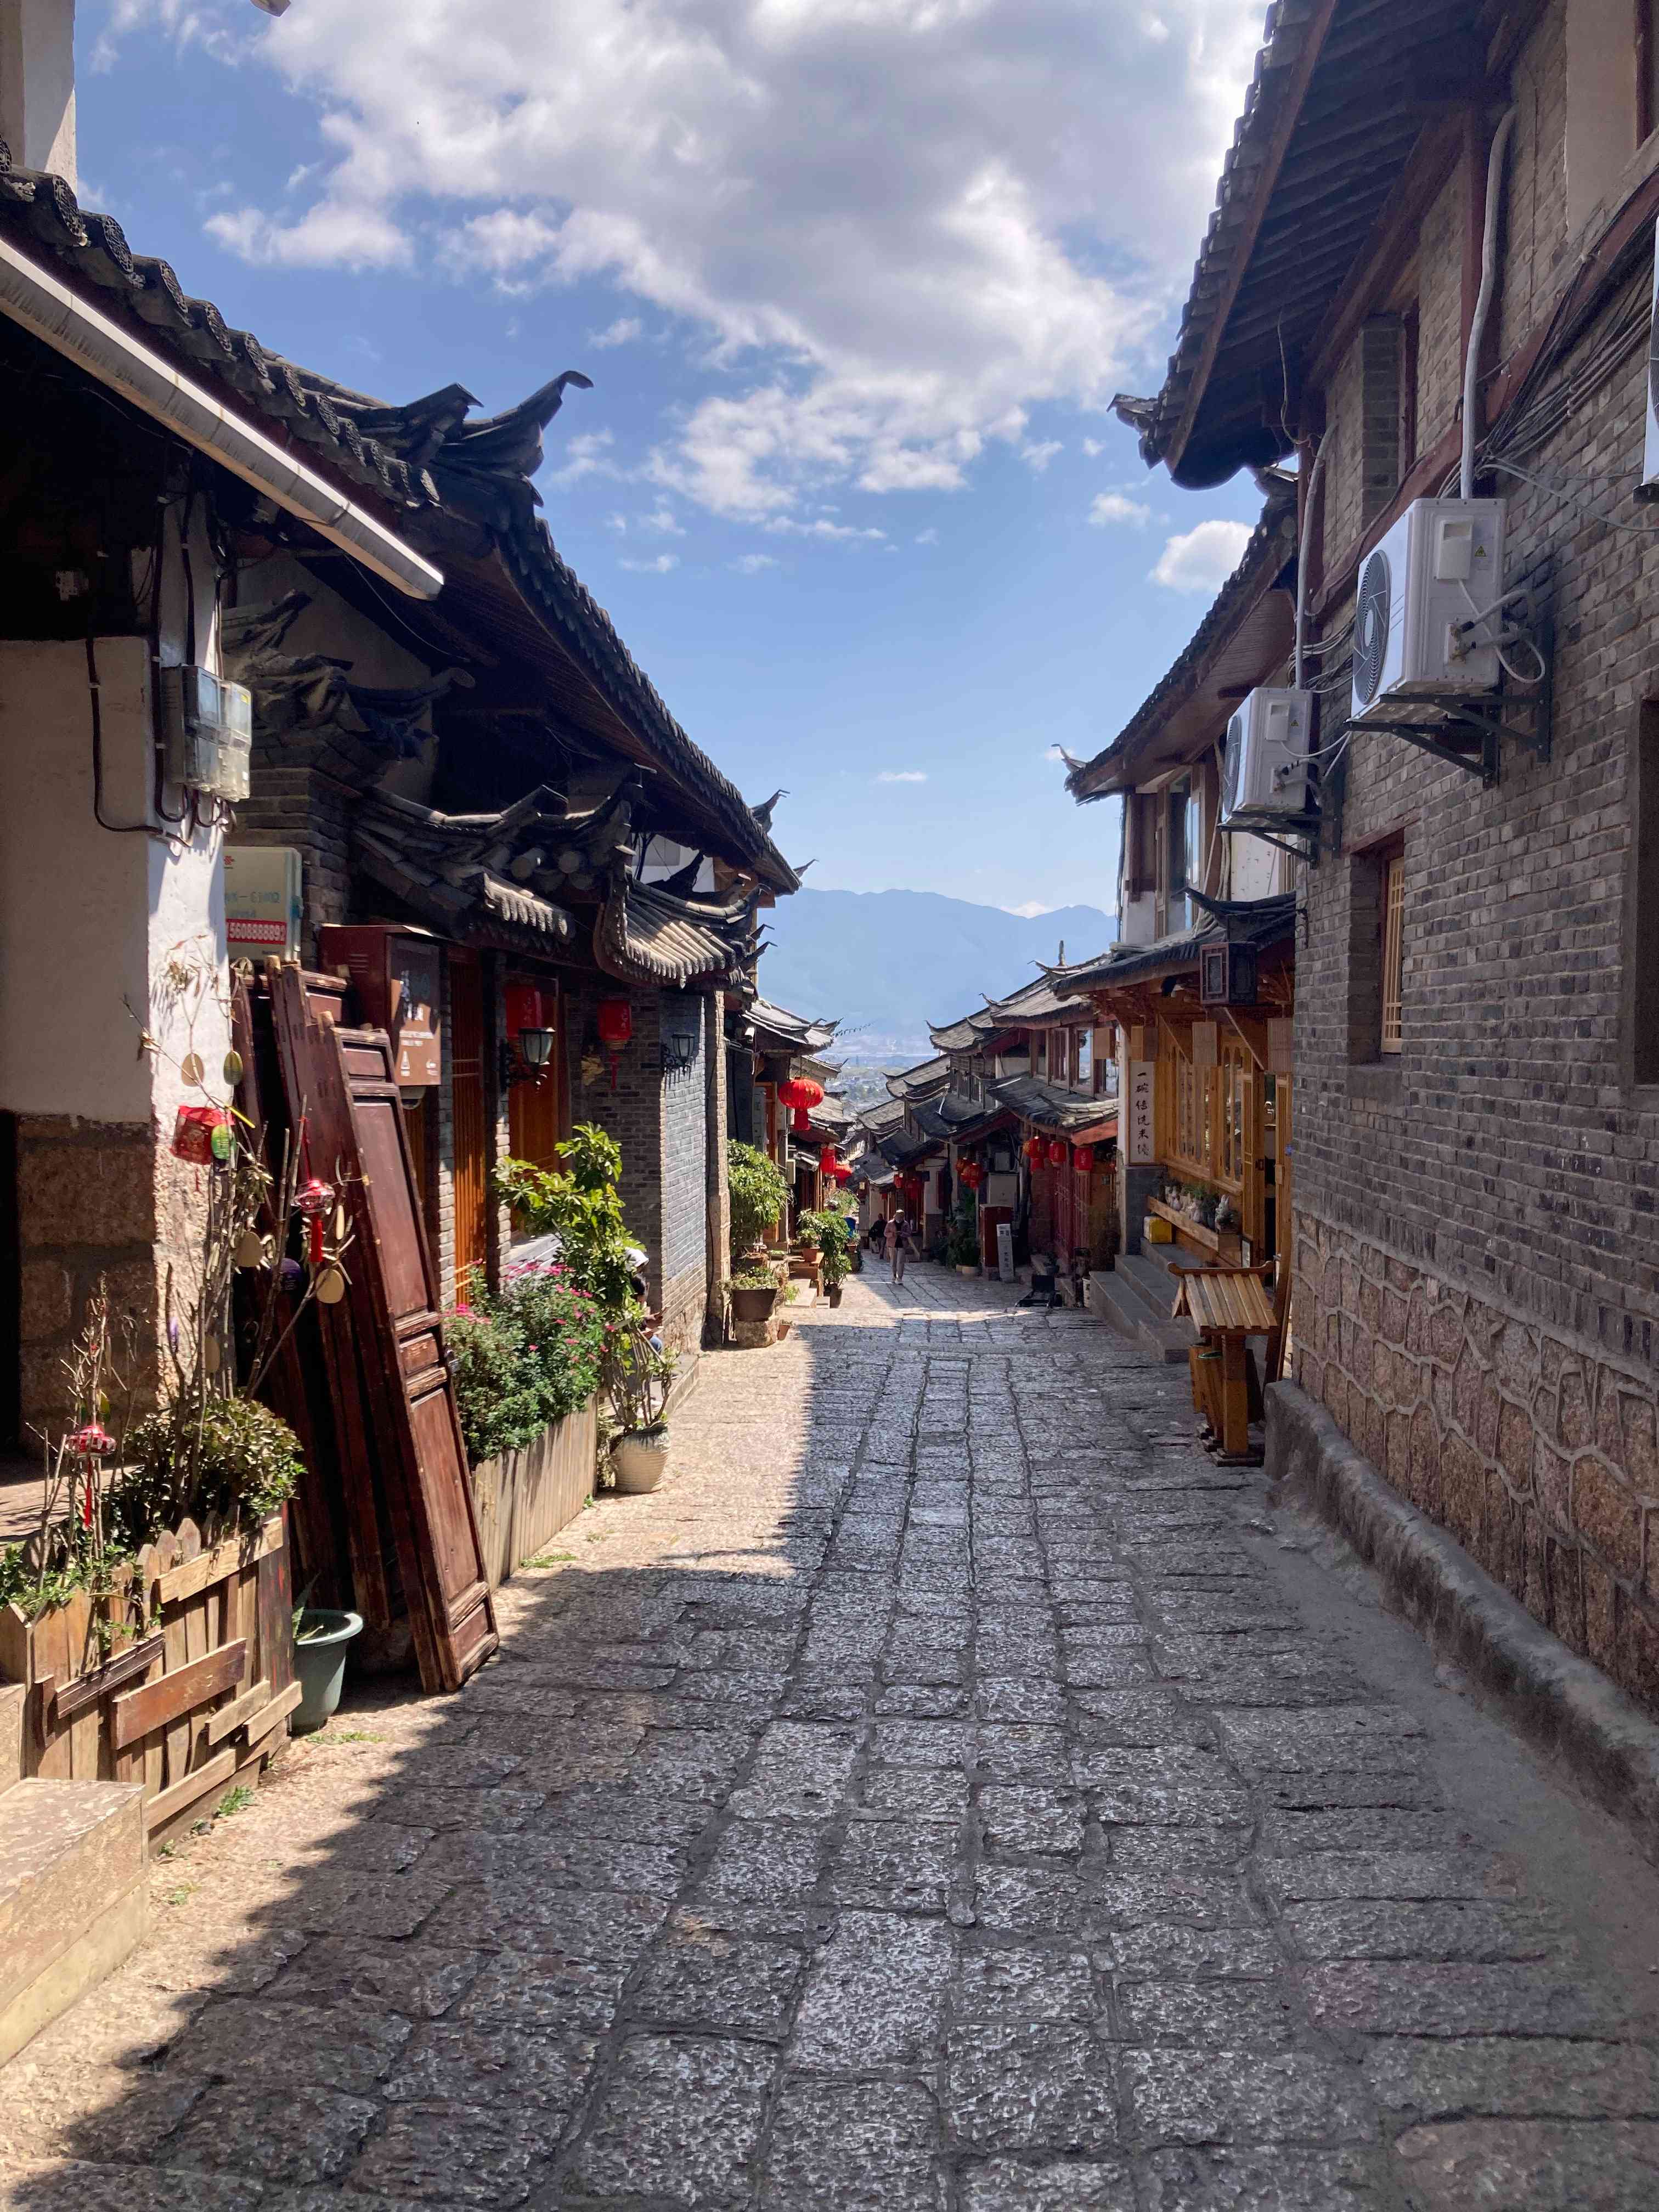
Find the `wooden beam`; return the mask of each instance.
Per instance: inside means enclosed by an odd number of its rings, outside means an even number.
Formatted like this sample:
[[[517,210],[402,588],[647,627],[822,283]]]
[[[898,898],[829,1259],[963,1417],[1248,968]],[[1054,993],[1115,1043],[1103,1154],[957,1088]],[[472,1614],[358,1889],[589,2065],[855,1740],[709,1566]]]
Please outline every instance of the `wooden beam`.
[[[117,1752],[151,1730],[191,1712],[244,1677],[247,1652],[246,1642],[240,1639],[162,1675],[158,1680],[113,1699],[111,1708],[111,1749]]]
[[[1336,0],[1317,0],[1304,29],[1301,48],[1279,96],[1279,109],[1258,168],[1251,204],[1232,243],[1230,265],[1211,310],[1211,318],[1178,422],[1163,459],[1172,477],[1185,452],[1216,356],[1287,152],[1316,65],[1335,11]]]
[[[1310,345],[1308,382],[1322,390],[1329,384],[1365,317],[1391,294],[1417,250],[1421,223],[1455,169],[1462,141],[1458,124],[1445,122],[1424,135],[1355,265],[1358,274],[1342,288]]]

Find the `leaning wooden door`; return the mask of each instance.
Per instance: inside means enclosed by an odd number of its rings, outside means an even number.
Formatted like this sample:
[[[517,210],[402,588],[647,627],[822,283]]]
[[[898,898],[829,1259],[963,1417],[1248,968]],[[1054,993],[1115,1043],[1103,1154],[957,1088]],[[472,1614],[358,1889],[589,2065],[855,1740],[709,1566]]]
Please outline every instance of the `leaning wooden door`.
[[[463,1299],[472,1272],[486,1267],[488,1255],[488,1189],[483,975],[478,955],[451,949],[448,955],[450,1019],[449,1023],[453,1146],[454,1255],[453,1295]]]
[[[284,1060],[302,1085],[313,1158],[320,1153],[346,1206],[353,1237],[344,1257],[357,1370],[368,1401],[369,1438],[387,1511],[422,1681],[428,1689],[456,1689],[499,1643],[459,1425],[443,1352],[437,1280],[422,1224],[390,1042],[382,1031],[349,1031],[313,1018],[300,971],[284,968],[272,980],[272,999]]]

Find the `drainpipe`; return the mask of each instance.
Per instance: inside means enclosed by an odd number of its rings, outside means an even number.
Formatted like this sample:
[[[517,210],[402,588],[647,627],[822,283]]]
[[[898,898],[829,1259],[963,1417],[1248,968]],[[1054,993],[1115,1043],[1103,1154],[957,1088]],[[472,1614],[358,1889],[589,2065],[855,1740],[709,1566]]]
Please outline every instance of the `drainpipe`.
[[[1501,205],[1504,157],[1516,118],[1516,109],[1511,106],[1499,121],[1490,148],[1487,167],[1480,283],[1472,318],[1464,362],[1460,480],[1460,497],[1466,501],[1473,497],[1478,394],[1485,326],[1496,282],[1497,233]]]

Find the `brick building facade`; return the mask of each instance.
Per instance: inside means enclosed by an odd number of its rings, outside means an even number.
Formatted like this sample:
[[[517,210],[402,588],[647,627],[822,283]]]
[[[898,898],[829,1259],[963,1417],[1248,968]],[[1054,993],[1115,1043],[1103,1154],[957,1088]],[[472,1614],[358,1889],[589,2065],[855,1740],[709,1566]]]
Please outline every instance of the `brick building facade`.
[[[1632,494],[1642,467],[1659,149],[1626,11],[1563,0],[1510,14],[1493,35],[1472,10],[1400,11],[1368,137],[1340,160],[1318,149],[1318,128],[1364,58],[1363,11],[1339,7],[1275,33],[1231,166],[1237,184],[1212,228],[1164,392],[1131,413],[1148,456],[1194,485],[1283,453],[1287,423],[1304,471],[1322,443],[1323,485],[1303,497],[1303,550],[1312,639],[1323,646],[1322,849],[1301,879],[1294,1079],[1295,1374],[1376,1467],[1561,1638],[1651,1706],[1659,1705],[1659,1273],[1653,1228],[1659,1176],[1659,1071],[1643,1057],[1659,1014],[1650,959],[1659,848],[1639,834],[1659,783],[1659,649],[1650,611],[1659,583],[1659,536]],[[1491,145],[1511,108],[1480,386],[1475,490],[1509,501],[1505,586],[1535,591],[1523,614],[1548,657],[1553,692],[1548,758],[1506,736],[1486,778],[1375,726],[1348,729],[1344,644],[1362,562],[1410,499],[1456,488],[1464,350],[1475,324]],[[1389,89],[1420,80],[1435,54],[1462,99],[1414,112]],[[1283,311],[1271,348],[1249,331],[1276,284]],[[1318,278],[1290,293],[1274,272],[1297,250]],[[1392,869],[1400,927],[1391,944],[1384,908]]]

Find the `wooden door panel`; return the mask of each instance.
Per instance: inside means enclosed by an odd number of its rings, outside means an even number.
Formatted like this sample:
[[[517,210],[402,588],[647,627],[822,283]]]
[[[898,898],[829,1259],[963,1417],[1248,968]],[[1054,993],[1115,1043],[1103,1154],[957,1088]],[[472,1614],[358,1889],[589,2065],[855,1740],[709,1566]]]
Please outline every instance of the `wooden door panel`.
[[[454,1689],[498,1642],[460,1431],[438,1327],[437,1285],[421,1213],[388,1040],[380,1032],[348,1032],[313,1018],[299,971],[278,970],[270,986],[276,1023],[315,1134],[341,1183],[354,1235],[347,1257],[348,1297],[328,1312],[343,1319],[363,1399],[368,1451],[386,1507],[423,1685],[429,1689]],[[331,1356],[343,1361],[348,1343],[331,1338]]]

